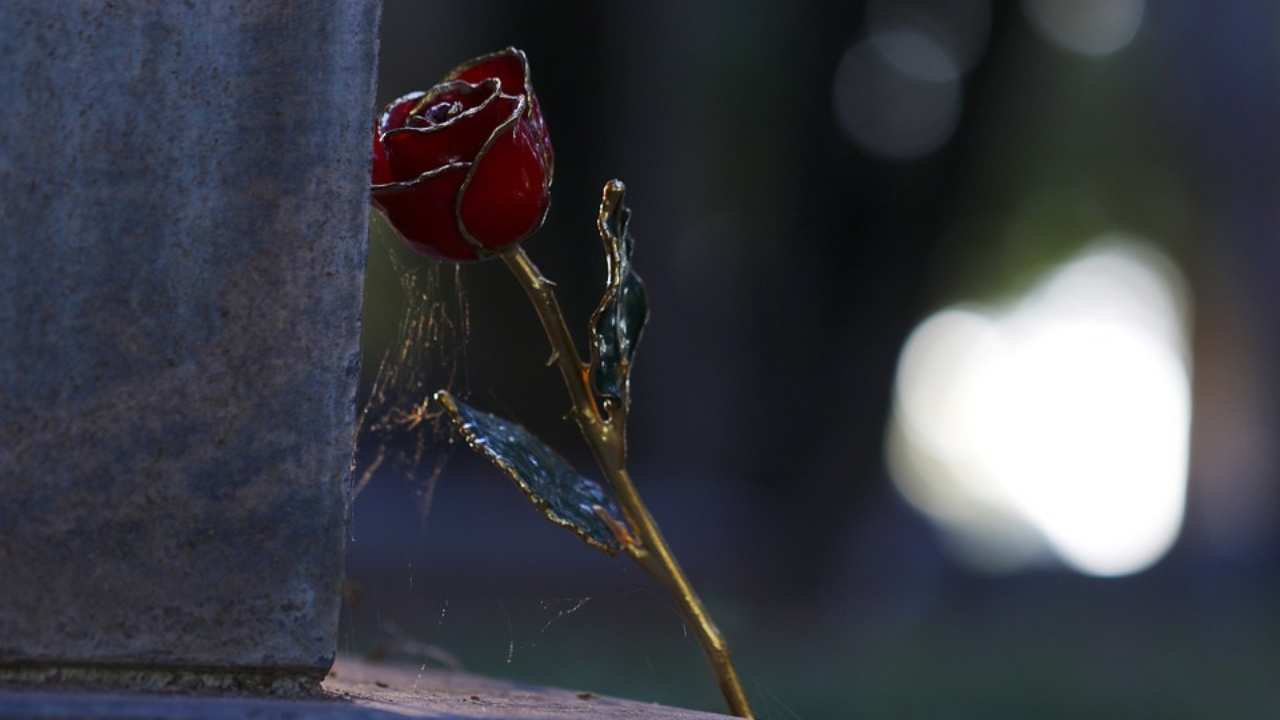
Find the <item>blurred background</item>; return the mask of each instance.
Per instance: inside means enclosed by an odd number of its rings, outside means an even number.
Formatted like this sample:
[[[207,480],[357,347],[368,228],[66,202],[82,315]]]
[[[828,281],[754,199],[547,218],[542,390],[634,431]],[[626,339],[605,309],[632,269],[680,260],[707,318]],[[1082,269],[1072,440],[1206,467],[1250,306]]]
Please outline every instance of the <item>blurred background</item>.
[[[574,328],[584,328],[603,284],[603,257],[592,226],[601,184],[613,176],[628,183],[638,268],[649,288],[653,315],[633,375],[632,474],[731,644],[762,718],[929,717],[1263,717],[1280,705],[1272,668],[1280,659],[1277,511],[1277,299],[1280,205],[1280,4],[1113,0],[646,3],[386,2],[378,104],[432,84],[459,61],[512,44],[527,51],[558,156],[551,215],[527,249],[554,281]],[[592,468],[533,312],[500,262],[446,267],[409,254],[380,222],[373,224],[366,294],[364,397],[370,399],[360,441],[342,651],[421,666],[454,668],[710,710],[724,707],[700,651],[668,600],[629,560],[606,558],[542,519],[504,475],[439,433],[419,403],[446,385],[481,407],[522,421],[585,471]]]

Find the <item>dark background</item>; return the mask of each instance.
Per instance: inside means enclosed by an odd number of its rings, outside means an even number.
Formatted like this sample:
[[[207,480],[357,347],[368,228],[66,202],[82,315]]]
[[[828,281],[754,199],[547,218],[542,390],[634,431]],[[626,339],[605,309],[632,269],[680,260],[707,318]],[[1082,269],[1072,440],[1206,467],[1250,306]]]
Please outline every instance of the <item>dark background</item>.
[[[730,641],[761,717],[1266,717],[1280,704],[1275,531],[1276,307],[1280,94],[1280,7],[1273,3],[1120,2],[674,3],[387,2],[383,16],[379,103],[432,84],[460,60],[513,44],[527,51],[557,154],[551,217],[526,248],[558,286],[572,326],[583,328],[600,292],[604,264],[592,224],[601,185],[612,176],[625,180],[653,314],[633,377],[632,468],[647,500]],[[356,476],[375,470],[355,504],[341,649],[425,666],[453,665],[500,676],[713,710],[723,707],[707,667],[668,600],[628,560],[606,558],[540,518],[505,477],[404,413],[445,384],[480,406],[522,421],[585,470],[593,466],[575,428],[564,420],[567,399],[532,311],[500,262],[443,268],[409,253],[375,221],[366,291],[365,396],[382,366],[387,395],[370,403]],[[896,363],[909,332],[928,314],[954,301],[1005,298],[1106,231],[1140,236],[1176,262],[1192,291],[1193,422],[1186,517],[1176,545],[1153,568],[1120,578],[1092,578],[1051,562],[1013,573],[987,574],[957,560],[943,535],[894,489],[884,458]],[[1140,11],[1136,36],[1113,53],[1086,55],[1055,39],[1055,28],[1105,45],[1109,25]],[[934,41],[894,66],[865,39],[904,28]],[[435,331],[406,338],[401,323],[426,313]]]

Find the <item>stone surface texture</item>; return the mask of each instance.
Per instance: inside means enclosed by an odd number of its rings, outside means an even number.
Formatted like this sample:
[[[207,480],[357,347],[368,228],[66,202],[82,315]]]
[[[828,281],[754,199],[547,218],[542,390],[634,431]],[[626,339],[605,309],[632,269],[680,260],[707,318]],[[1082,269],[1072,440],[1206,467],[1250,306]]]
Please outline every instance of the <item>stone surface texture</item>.
[[[728,716],[679,709],[564,690],[520,686],[458,673],[406,670],[341,659],[319,693],[307,699],[272,699],[233,697],[160,696],[74,692],[0,692],[0,720],[12,718],[145,718],[181,720],[200,718],[255,718],[262,720],[315,718],[325,720],[390,720],[407,717],[446,720],[486,719],[491,720],[722,720]]]
[[[369,136],[380,3],[375,0],[220,0],[216,2],[10,0],[0,8],[0,277],[0,666],[13,677],[144,673],[140,668],[192,668],[191,676],[228,671],[323,676],[334,656],[354,426],[362,284],[367,242]]]

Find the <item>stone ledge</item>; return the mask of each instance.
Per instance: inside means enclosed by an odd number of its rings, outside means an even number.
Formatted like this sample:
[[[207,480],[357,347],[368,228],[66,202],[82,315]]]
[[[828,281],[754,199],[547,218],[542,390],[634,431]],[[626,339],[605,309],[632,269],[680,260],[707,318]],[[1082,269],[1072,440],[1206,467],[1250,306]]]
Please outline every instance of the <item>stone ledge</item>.
[[[315,718],[322,720],[388,720],[410,717],[445,720],[718,720],[725,716],[563,690],[518,685],[461,673],[434,671],[414,671],[341,657],[317,694],[303,700],[237,696],[153,695],[138,693],[113,693],[0,690],[0,720],[23,718],[67,719],[74,718],[181,720],[208,718],[215,720],[250,717],[260,720]]]
[[[261,670],[214,668],[172,668],[101,664],[31,663],[0,665],[0,688],[18,688],[96,691],[144,692],[150,694],[182,694],[193,695],[210,694],[294,697],[314,696],[321,683],[321,676],[310,668],[274,668]]]

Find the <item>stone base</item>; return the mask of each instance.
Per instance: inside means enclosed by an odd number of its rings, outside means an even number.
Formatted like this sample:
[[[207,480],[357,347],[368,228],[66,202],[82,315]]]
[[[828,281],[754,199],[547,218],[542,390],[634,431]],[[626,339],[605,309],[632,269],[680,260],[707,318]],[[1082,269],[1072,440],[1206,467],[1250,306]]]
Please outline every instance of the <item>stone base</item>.
[[[292,699],[234,695],[164,694],[89,692],[70,689],[0,690],[0,720],[33,718],[58,719],[85,718],[212,719],[253,717],[258,720],[313,718],[325,720],[393,720],[405,717],[504,720],[722,720],[725,716],[599,696],[590,693],[516,685],[461,673],[409,670],[341,658],[319,689],[308,695]],[[176,690],[175,686],[166,683],[160,687],[144,685],[147,689]],[[70,675],[64,680],[75,683],[76,677]]]
[[[122,691],[171,694],[220,694],[263,695],[279,697],[312,697],[320,690],[320,677],[308,668],[293,672],[275,670],[258,672],[244,671],[138,668],[104,665],[88,665],[78,666],[54,665],[44,666],[25,666],[0,667],[0,687],[92,691]]]
[[[0,666],[176,666],[244,671],[305,668],[322,677],[337,645],[360,356],[361,308],[369,213],[370,128],[380,0],[56,1],[0,1],[0,54],[9,70],[0,85],[0,500]]]

